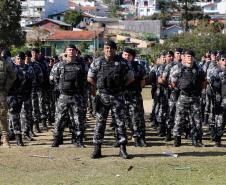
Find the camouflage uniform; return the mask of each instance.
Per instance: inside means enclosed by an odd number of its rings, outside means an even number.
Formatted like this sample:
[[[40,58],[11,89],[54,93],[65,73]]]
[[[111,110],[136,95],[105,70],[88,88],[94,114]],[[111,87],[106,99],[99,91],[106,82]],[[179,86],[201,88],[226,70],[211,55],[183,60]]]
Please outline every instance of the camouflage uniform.
[[[43,99],[43,91],[42,86],[44,81],[44,77],[43,72],[38,61],[33,61],[35,60],[31,59],[31,63],[30,64],[34,71],[35,76],[35,80],[33,80],[32,85],[31,99],[32,101],[32,114],[34,123],[36,128],[38,132],[40,132],[39,127],[39,123],[41,120],[41,112],[43,112],[43,109],[45,109],[41,104],[41,102],[45,101]]]
[[[7,99],[8,100],[9,112],[9,118],[12,124],[12,128],[13,128],[15,134],[21,134],[21,122],[20,115],[22,107],[23,103],[24,105],[24,117],[23,115],[24,120],[23,124],[25,124],[24,127],[29,128],[30,128],[31,117],[29,112],[30,106],[28,103],[30,101],[31,89],[31,85],[34,78],[34,74],[32,68],[31,70],[30,66],[23,64],[25,65],[16,65],[15,67],[15,71],[17,75],[17,78],[13,85],[9,91]]]
[[[98,60],[93,62],[90,67],[88,74],[88,76],[97,80],[97,86],[98,94],[96,97],[96,125],[95,129],[93,142],[96,144],[101,144],[103,141],[106,124],[107,117],[110,110],[112,110],[115,117],[117,134],[118,138],[118,142],[124,146],[127,142],[125,123],[125,99],[123,94],[125,89],[125,85],[128,79],[133,79],[133,74],[128,65],[127,61],[118,56],[115,56],[114,60],[109,62],[104,57]]]
[[[224,132],[226,120],[226,71],[221,69],[222,68],[218,67],[209,74],[210,84],[211,82],[210,86],[212,87],[214,96],[214,102],[213,113],[214,117],[213,122],[210,126],[212,139],[216,142],[217,145],[220,145],[221,141],[221,137],[222,137]]]
[[[179,94],[179,92],[175,89],[169,88],[171,87],[166,87],[168,91],[168,110],[166,122],[166,129],[167,139],[169,139],[170,141],[171,135],[171,129],[172,129],[174,125],[174,121],[176,109],[176,104]],[[163,73],[163,78],[166,79],[166,83],[169,84],[170,84],[170,74],[174,71],[175,65],[178,65],[179,63],[175,61],[166,65],[166,66]]]
[[[83,104],[84,82],[85,76],[85,72],[84,65],[81,60],[76,59],[76,60],[72,62],[64,61],[61,62],[50,72],[54,79],[58,79],[58,83],[57,85],[60,93],[59,97],[57,101],[55,118],[54,133],[53,131],[54,137],[55,146],[59,146],[61,137],[62,137],[65,124],[65,119],[69,114],[72,126],[72,132],[75,134],[78,147],[79,146],[83,146],[84,127]]]
[[[13,64],[10,62],[4,61],[0,59],[0,126],[2,130],[2,136],[3,146],[9,146],[8,135],[8,130],[7,117],[7,113],[8,107],[6,97],[7,99],[7,94],[13,83],[16,79],[16,74],[13,68]]]
[[[145,126],[144,115],[143,100],[141,92],[142,90],[140,82],[141,80],[145,80],[146,73],[144,68],[142,65],[135,61],[133,61],[130,66],[134,73],[134,75],[135,81],[130,84],[127,86],[125,95],[126,103],[127,108],[128,112],[127,120],[129,125],[131,125],[133,136],[135,140],[135,146],[138,142],[139,144],[140,139],[145,139]]]
[[[175,83],[180,91],[180,94],[177,102],[176,105],[175,124],[173,130],[173,134],[175,137],[175,146],[180,146],[180,138],[182,133],[185,126],[184,125],[186,121],[185,118],[189,117],[190,125],[192,126],[191,133],[193,144],[194,146],[198,146],[202,144],[202,129],[200,105],[201,85],[200,85],[204,80],[205,79],[203,71],[200,69],[196,63],[194,63],[191,69],[187,67],[182,64],[176,66],[172,72],[170,78],[172,83]]]

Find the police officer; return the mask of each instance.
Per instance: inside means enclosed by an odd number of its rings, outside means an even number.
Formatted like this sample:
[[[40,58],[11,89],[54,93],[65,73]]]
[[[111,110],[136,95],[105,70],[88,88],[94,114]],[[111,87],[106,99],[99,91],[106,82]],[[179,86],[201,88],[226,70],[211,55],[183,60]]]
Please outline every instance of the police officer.
[[[215,140],[215,146],[220,147],[221,145],[221,139],[223,135],[225,127],[226,119],[226,55],[222,54],[220,57],[218,67],[213,70],[209,76],[208,81],[210,82],[210,86],[213,90],[214,96],[214,108],[213,106],[214,112],[214,121],[212,125],[211,126],[211,135],[214,142]]]
[[[127,141],[125,123],[124,114],[125,116],[125,100],[123,94],[126,86],[134,80],[133,73],[130,69],[127,62],[120,56],[116,55],[116,51],[117,47],[115,42],[111,40],[106,40],[104,44],[104,56],[97,60],[92,63],[88,73],[87,81],[96,86],[98,93],[96,97],[96,125],[94,135],[94,140],[95,148],[93,154],[92,152],[91,158],[101,158],[101,145],[103,141],[106,124],[106,121],[108,116],[109,110],[112,110],[114,115],[115,115],[117,134],[119,141],[120,147],[120,151],[119,155],[123,158],[127,159],[128,155],[126,151],[126,145]]]
[[[145,139],[145,124],[144,115],[143,100],[141,92],[143,87],[145,86],[145,78],[146,74],[144,66],[143,66],[136,61],[134,61],[134,59],[136,55],[135,50],[134,50],[130,48],[125,48],[123,52],[122,57],[127,60],[130,66],[134,73],[134,79],[135,79],[132,83],[127,86],[125,96],[127,109],[125,110],[128,110],[128,115],[127,120],[132,127],[132,130],[135,146],[146,147],[147,145]]]
[[[194,58],[194,52],[188,49],[185,53],[184,63],[176,67],[172,73],[170,78],[171,80],[171,87],[180,89],[180,94],[176,105],[175,124],[173,130],[173,134],[175,138],[174,146],[178,148],[181,144],[181,134],[182,134],[185,122],[185,118],[188,117],[190,118],[190,124],[192,127],[191,132],[192,142],[193,146],[198,146],[196,147],[202,146],[202,132],[201,113],[200,100],[202,85],[205,81],[205,77],[203,72],[199,66],[195,63]]]
[[[16,141],[18,146],[24,146],[22,139],[21,127],[21,123],[20,114],[23,103],[30,99],[31,91],[31,84],[34,77],[33,71],[24,63],[25,57],[25,53],[21,52],[16,55],[15,62],[15,69],[17,76],[17,78],[15,82],[14,80],[13,86],[10,88],[7,99],[9,106],[9,119],[12,124],[12,127],[15,135]],[[24,116],[26,120],[26,124],[23,126],[29,127],[30,122],[29,115],[29,113],[30,105],[25,103],[24,106],[25,114]],[[26,136],[29,137],[29,129],[27,128]]]
[[[84,147],[83,139],[84,135],[84,127],[83,110],[83,106],[82,102],[84,90],[85,76],[85,67],[83,62],[76,55],[77,50],[75,45],[70,44],[66,48],[67,59],[59,63],[56,67],[54,71],[52,71],[52,75],[53,79],[59,79],[58,83],[58,87],[60,94],[57,103],[55,122],[54,129],[54,139],[52,147],[59,147],[63,133],[64,128],[65,124],[64,119],[69,113],[73,129],[73,131],[76,136],[76,141],[77,147]]]
[[[3,147],[9,147],[8,129],[7,114],[8,108],[7,104],[7,100],[6,100],[8,92],[11,87],[13,83],[16,79],[16,74],[14,70],[13,65],[11,62],[6,61],[6,58],[5,60],[4,55],[1,55],[0,58],[0,126],[2,130],[2,143]]]

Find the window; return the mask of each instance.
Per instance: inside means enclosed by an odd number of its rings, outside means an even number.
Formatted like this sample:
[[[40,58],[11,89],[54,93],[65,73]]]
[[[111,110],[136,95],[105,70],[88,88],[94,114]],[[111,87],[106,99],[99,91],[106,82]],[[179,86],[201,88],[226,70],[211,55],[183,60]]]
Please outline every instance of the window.
[[[42,10],[43,9],[39,7],[38,9],[37,7],[37,11],[41,12]]]
[[[148,6],[148,1],[144,1],[144,6]]]

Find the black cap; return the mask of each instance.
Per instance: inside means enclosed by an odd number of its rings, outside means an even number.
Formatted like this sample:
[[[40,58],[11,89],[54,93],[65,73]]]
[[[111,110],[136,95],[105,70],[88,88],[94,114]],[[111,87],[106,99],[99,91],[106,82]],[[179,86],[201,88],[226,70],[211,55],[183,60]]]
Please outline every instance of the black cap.
[[[136,53],[134,49],[126,47],[126,49],[125,47],[123,51],[130,54],[134,57],[136,56]]]
[[[225,52],[221,50],[217,51],[217,54],[215,55],[220,56],[224,54],[225,54]]]
[[[116,44],[113,40],[109,39],[105,41],[104,44],[105,45],[109,46],[113,49],[117,49],[117,45]]]
[[[211,51],[212,52],[209,54],[214,55],[216,56],[218,52],[216,51]]]
[[[167,55],[169,55],[174,56],[174,55],[173,51],[169,50],[171,51],[167,51],[166,54]]]
[[[32,48],[31,52],[32,51],[33,51],[39,54],[39,52],[40,52],[38,48]]]
[[[5,58],[10,57],[11,57],[11,53],[9,49],[5,48],[7,49],[4,49],[1,53],[1,57]]]
[[[187,50],[183,53],[189,55],[191,55],[193,57],[195,57],[195,53],[191,50]]]
[[[30,51],[25,51],[25,56],[29,57],[33,57],[32,56]]]
[[[23,60],[25,60],[25,53],[24,52],[20,52],[15,56],[19,57]]]
[[[220,57],[220,59],[225,59],[226,58],[226,54],[221,54]]]
[[[66,50],[68,48],[72,48],[77,50],[76,46],[74,44],[70,44],[66,46]]]
[[[183,51],[183,49],[181,48],[175,48],[174,52],[177,52],[182,53]]]

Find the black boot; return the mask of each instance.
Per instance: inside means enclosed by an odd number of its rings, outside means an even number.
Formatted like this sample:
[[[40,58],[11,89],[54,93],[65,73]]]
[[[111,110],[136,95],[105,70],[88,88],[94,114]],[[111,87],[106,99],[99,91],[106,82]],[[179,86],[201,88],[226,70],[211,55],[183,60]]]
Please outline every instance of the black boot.
[[[143,136],[139,138],[139,146],[142,147],[147,147],[147,145],[146,140],[144,136]]]
[[[215,141],[215,147],[221,147],[221,137],[217,137]]]
[[[139,139],[137,136],[135,137],[133,137],[134,143],[135,148],[136,147],[140,146]]]
[[[128,159],[129,158],[126,150],[126,145],[120,145],[120,149],[119,156],[124,159]]]
[[[59,136],[54,136],[54,141],[53,139],[52,147],[59,147],[60,143],[60,139]]]
[[[174,147],[180,147],[181,145],[181,136],[175,136],[174,141]]]
[[[43,119],[42,122],[42,126],[43,130],[47,131],[48,133],[48,129],[47,124],[45,119]]]
[[[204,145],[202,143],[202,139],[197,138],[196,136],[192,136],[192,145],[196,147],[203,147]]]
[[[169,128],[167,129],[166,130],[166,136],[165,141],[171,141],[172,140],[171,135],[171,129]]]
[[[59,136],[59,145],[62,145],[63,143],[63,134]]]
[[[160,123],[159,126],[159,137],[165,137],[166,135],[166,129],[164,124],[162,123]]]
[[[20,134],[15,134],[16,142],[17,145],[20,146],[24,146],[24,144],[22,140],[22,135]]]
[[[101,144],[95,144],[94,151],[91,155],[91,158],[94,159],[101,158],[102,157],[101,152]]]
[[[76,143],[76,146],[79,148],[85,148],[85,146],[83,141],[83,137],[82,136],[78,136]]]
[[[41,131],[39,127],[39,123],[37,121],[35,124],[35,129],[37,133],[41,133]]]

